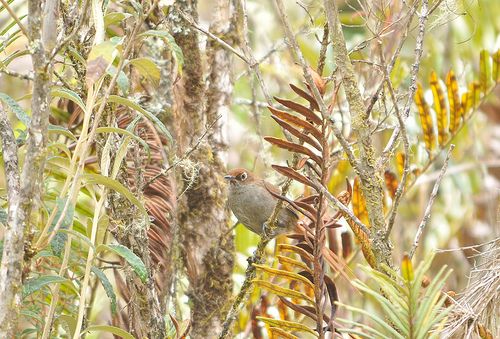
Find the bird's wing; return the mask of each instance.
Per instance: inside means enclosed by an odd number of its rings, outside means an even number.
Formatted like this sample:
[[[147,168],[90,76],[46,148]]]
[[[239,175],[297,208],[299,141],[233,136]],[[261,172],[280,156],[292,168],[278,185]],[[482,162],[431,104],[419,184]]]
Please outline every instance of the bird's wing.
[[[265,181],[263,181],[265,187],[268,191],[270,193],[275,197],[278,198],[280,195],[281,197],[281,189],[278,187],[277,186]],[[285,208],[294,214],[297,218],[299,217],[296,211],[285,201]]]
[[[281,194],[281,189],[278,187],[277,186],[265,181],[263,181],[265,188],[274,196],[280,196]]]

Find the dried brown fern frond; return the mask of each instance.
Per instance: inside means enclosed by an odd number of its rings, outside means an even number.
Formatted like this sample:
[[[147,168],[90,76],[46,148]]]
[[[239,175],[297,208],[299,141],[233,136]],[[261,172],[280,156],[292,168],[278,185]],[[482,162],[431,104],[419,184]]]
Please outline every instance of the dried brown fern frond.
[[[138,123],[129,111],[123,111],[118,114],[117,124],[120,129],[129,129],[147,144],[147,148],[143,145],[136,145],[141,148],[137,152],[128,152],[126,159],[126,172],[125,179],[129,188],[133,193],[142,190],[146,209],[151,220],[147,233],[147,237],[151,268],[154,273],[154,285],[155,291],[162,303],[160,306],[165,313],[165,299],[171,284],[172,271],[170,253],[172,239],[171,218],[172,213],[175,208],[175,190],[173,186],[173,181],[168,175],[160,175],[168,160],[163,148],[167,141],[156,130],[154,126],[149,120],[141,119]],[[131,299],[131,292],[125,279],[119,271],[115,270],[115,281],[126,306]],[[128,328],[133,325],[129,323],[130,316],[126,314],[128,310],[124,309],[113,317],[113,325],[124,328]],[[143,164],[138,169],[136,162],[137,153]],[[136,179],[141,177],[141,187],[137,187]],[[137,171],[141,172],[139,177]]]
[[[482,249],[479,253],[472,257],[477,262],[471,272],[468,286],[465,290],[461,292],[455,300],[455,306],[451,312],[442,333],[444,338],[476,338],[478,334],[480,338],[500,338],[500,322],[499,318],[500,310],[500,238],[497,238],[487,243],[474,246],[474,250]]]

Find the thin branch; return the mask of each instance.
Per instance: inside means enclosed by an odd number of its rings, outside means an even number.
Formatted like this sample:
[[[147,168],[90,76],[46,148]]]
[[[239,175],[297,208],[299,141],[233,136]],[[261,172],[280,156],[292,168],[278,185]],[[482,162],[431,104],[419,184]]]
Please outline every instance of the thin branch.
[[[417,36],[415,50],[414,49],[415,59],[410,74],[410,81],[409,92],[407,97],[407,101],[403,110],[403,120],[408,117],[416,90],[417,86],[416,85],[418,73],[423,52],[423,47],[425,32],[425,26],[429,15],[428,8],[428,0],[422,0],[421,12],[419,16],[419,32]],[[398,126],[394,131],[381,156],[379,160],[379,166],[384,167],[386,162],[390,159],[390,155],[399,137],[400,129]]]
[[[420,239],[427,224],[430,219],[431,211],[434,201],[437,195],[440,184],[445,173],[447,169],[449,160],[452,152],[455,146],[454,144],[451,144],[442,168],[438,177],[435,183],[432,191],[422,220],[418,227],[413,244],[413,245],[409,254],[409,258],[412,259],[413,255],[414,255],[419,243]]]
[[[403,33],[399,39],[399,43],[395,51],[392,56],[388,65],[388,69],[389,75],[394,67],[396,61],[399,57],[400,53],[408,35],[412,21],[417,9],[417,3],[411,9],[407,17],[407,22],[405,27]],[[380,94],[384,86],[385,80],[383,80],[380,84],[375,93],[370,100],[370,101],[366,110],[365,117],[369,117],[372,110],[377,101]]]
[[[33,75],[29,73],[27,74],[25,74],[10,70],[6,68],[2,68],[4,69],[0,69],[0,73],[4,73],[4,74],[9,76],[18,78],[23,80],[32,81],[33,81]]]
[[[199,146],[203,140],[214,126],[215,126],[218,121],[223,115],[219,115],[212,123],[210,123],[194,145],[186,152],[184,154],[181,158],[178,159],[168,167],[164,169],[159,173],[151,178],[149,181],[144,184],[143,190],[160,177],[167,174],[171,170],[189,157]]]
[[[282,22],[289,45],[292,47],[292,51],[299,63],[302,67],[304,76],[308,85],[309,85],[313,95],[319,106],[321,114],[324,118],[328,117],[330,115],[326,106],[315,84],[309,67],[300,49],[290,26],[287,15],[284,8],[282,0],[275,0],[279,16]],[[349,143],[338,128],[332,121],[331,125],[335,136],[338,140],[346,153],[352,167],[358,171],[361,171],[359,164]]]
[[[393,86],[390,77],[389,69],[385,65],[385,59],[382,51],[380,47],[380,55],[381,61],[384,66],[383,68],[385,72],[384,77],[393,103],[401,134],[403,140],[404,156],[404,161],[402,178],[398,185],[393,201],[393,202],[389,216],[385,238],[387,240],[392,230],[395,221],[397,210],[404,192],[406,185],[408,175],[410,171],[409,160],[410,153],[409,152],[409,141],[405,125],[404,118],[399,108],[399,106]]]
[[[268,105],[272,105],[271,97],[269,94],[259,67],[260,65],[255,58],[252,52],[249,41],[248,36],[248,15],[246,9],[246,0],[239,0],[240,4],[240,8],[242,12],[243,22],[243,43],[242,47],[246,58],[248,60],[247,64],[255,73],[264,96]]]
[[[225,48],[233,53],[246,63],[251,66],[251,63],[245,56],[223,40],[218,37],[209,31],[200,26],[188,15],[182,11],[178,10],[178,12],[183,19],[187,21],[190,25],[199,31],[213,39],[223,46]]]
[[[340,210],[351,220],[369,237],[370,237],[371,233],[367,226],[362,223],[353,213],[352,211],[341,202],[333,195],[323,186],[319,185],[320,190],[331,203],[332,203]],[[320,183],[315,183],[318,184]]]
[[[9,4],[4,0],[0,0],[0,2],[3,6],[8,12],[10,16],[14,19],[21,30],[26,37],[30,40],[30,36],[27,29],[26,28],[21,22],[14,11],[10,8]]]

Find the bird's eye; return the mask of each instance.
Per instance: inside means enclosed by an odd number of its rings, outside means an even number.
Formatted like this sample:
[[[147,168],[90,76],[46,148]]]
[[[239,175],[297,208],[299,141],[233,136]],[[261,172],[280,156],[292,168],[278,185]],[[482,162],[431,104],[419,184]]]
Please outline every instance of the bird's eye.
[[[243,181],[247,179],[247,174],[248,173],[244,172],[240,175],[240,180]]]

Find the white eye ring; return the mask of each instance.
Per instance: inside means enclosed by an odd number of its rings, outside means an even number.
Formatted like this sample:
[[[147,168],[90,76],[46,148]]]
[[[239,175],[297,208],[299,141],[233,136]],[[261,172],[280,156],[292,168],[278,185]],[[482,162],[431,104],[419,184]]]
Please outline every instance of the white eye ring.
[[[247,174],[248,173],[244,172],[240,175],[240,180],[243,181],[247,179]]]

